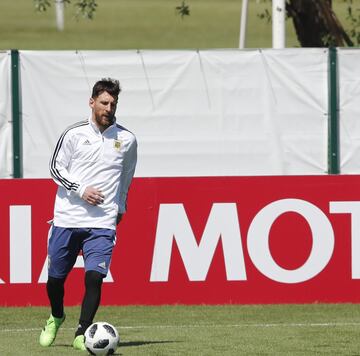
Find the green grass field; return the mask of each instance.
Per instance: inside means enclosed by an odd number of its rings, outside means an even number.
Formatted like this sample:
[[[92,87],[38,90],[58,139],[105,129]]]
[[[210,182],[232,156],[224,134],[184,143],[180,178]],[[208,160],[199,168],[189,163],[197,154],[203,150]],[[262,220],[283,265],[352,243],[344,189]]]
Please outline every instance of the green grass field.
[[[0,49],[41,49],[45,50],[64,49],[150,49],[237,48],[239,41],[239,27],[241,7],[241,0],[186,0],[191,9],[191,15],[183,19],[175,13],[175,7],[180,4],[182,0],[99,0],[98,10],[93,21],[83,20],[75,21],[73,6],[68,6],[66,11],[65,32],[57,32],[55,24],[55,11],[53,6],[45,14],[36,13],[32,0],[1,0],[0,9]],[[247,36],[247,48],[262,48],[271,47],[271,24],[261,20],[256,16],[267,7],[271,12],[271,5],[262,1],[250,0]],[[287,21],[287,47],[299,47],[291,21]],[[342,0],[333,0],[334,8],[340,19],[344,20],[346,6]]]
[[[116,354],[123,355],[271,355],[360,355],[360,344],[358,339],[360,332],[360,306],[351,304],[313,304],[306,305],[210,306],[148,306],[102,307],[98,310],[97,319],[107,321],[116,326],[120,334],[121,344]],[[70,355],[83,354],[72,350],[71,345],[79,311],[78,307],[67,307],[67,319],[61,328],[54,344],[49,348],[43,348],[37,344],[41,328],[48,315],[48,308],[38,307],[29,307],[25,308],[0,308],[0,355]]]

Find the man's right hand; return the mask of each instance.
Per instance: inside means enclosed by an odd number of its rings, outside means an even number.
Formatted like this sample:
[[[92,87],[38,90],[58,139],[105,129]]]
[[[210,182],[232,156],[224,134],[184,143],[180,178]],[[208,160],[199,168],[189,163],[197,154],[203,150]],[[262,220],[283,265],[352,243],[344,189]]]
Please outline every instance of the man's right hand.
[[[82,196],[83,201],[84,200],[91,205],[95,206],[100,204],[103,203],[104,199],[104,196],[100,190],[94,187],[90,186],[87,186]]]

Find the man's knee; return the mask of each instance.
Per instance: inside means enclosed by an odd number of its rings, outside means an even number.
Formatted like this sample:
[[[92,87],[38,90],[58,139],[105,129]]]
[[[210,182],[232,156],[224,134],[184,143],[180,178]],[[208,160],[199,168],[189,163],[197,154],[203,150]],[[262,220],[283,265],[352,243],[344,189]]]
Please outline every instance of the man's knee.
[[[90,270],[85,273],[85,284],[87,288],[92,287],[99,287],[101,286],[103,281],[104,275],[97,271]]]
[[[61,288],[63,287],[65,282],[65,278],[56,278],[49,276],[47,282],[47,286],[51,288]]]

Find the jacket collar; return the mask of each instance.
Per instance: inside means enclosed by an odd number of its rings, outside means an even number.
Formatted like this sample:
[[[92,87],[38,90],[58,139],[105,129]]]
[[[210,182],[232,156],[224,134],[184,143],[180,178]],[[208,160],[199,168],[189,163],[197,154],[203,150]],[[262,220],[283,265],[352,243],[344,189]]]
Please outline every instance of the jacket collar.
[[[106,129],[105,129],[103,133],[101,133],[98,127],[94,121],[93,122],[91,115],[88,120],[91,128],[95,131],[96,134],[103,134],[108,131],[112,128],[116,126],[116,116],[114,122],[114,123]]]

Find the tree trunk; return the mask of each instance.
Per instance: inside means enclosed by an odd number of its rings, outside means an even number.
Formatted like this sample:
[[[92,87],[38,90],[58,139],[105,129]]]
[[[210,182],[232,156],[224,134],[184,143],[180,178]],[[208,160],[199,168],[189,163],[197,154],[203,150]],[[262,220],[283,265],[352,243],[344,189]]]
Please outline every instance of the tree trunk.
[[[332,10],[332,0],[287,0],[286,5],[287,14],[293,21],[297,37],[302,47],[317,47],[340,46],[354,46],[351,40],[344,30],[341,24]]]

